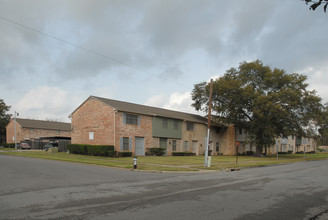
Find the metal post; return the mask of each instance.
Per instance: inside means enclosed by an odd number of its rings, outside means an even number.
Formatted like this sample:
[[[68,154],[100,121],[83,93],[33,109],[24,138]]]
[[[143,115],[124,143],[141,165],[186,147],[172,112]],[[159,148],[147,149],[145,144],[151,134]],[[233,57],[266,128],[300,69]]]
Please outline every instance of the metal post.
[[[210,84],[209,102],[208,117],[208,124],[207,139],[205,149],[205,150],[204,167],[208,167],[208,153],[209,147],[210,131],[211,114],[212,100],[213,84],[213,79],[211,79]]]
[[[137,157],[135,156],[133,160],[134,164],[134,169],[137,169]]]
[[[277,145],[276,149],[277,151],[277,156],[276,154],[277,157],[277,161],[278,159],[278,153],[279,149],[277,148],[279,148],[279,144],[275,144]]]
[[[208,129],[207,132],[206,144],[205,149],[205,156],[204,163],[204,167],[208,167],[208,155],[209,145],[209,141],[210,129]]]
[[[239,149],[240,143],[238,142],[235,143],[236,147],[236,165],[238,163]]]
[[[18,116],[18,114],[15,110],[14,114],[15,128],[15,148],[17,151],[17,142],[16,129],[16,113]]]

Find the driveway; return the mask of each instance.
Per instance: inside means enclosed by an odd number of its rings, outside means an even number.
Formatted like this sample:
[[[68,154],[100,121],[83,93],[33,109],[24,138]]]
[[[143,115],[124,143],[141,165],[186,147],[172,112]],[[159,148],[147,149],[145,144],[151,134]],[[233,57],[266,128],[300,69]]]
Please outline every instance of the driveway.
[[[258,219],[326,219],[328,207],[328,160],[299,163],[259,168],[246,169],[236,172],[228,172],[193,174],[148,173],[114,169],[103,167],[38,159],[34,159],[0,155],[0,174],[1,178],[0,191],[0,219],[158,219]]]

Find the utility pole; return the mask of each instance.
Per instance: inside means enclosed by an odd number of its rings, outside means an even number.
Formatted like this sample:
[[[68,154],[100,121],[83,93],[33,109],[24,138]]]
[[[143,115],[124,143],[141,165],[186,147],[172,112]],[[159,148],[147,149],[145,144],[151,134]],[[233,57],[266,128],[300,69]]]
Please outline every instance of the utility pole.
[[[206,140],[207,144],[206,142],[205,152],[204,167],[207,167],[211,165],[208,162],[208,155],[209,147],[210,131],[211,114],[212,100],[213,84],[213,79],[211,79],[210,84],[209,102],[208,117],[208,121],[207,138]]]
[[[17,141],[16,128],[16,116],[20,115],[18,113],[18,112],[15,111],[14,113],[15,127],[15,148],[17,151]]]

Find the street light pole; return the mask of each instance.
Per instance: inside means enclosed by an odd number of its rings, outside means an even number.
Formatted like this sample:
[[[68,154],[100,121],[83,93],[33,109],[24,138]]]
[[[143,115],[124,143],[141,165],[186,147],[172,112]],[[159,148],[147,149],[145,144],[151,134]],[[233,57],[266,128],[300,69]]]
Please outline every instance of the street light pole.
[[[208,115],[208,125],[207,134],[205,150],[204,167],[208,167],[211,165],[208,162],[208,155],[209,147],[210,131],[211,115],[212,100],[213,84],[213,79],[211,79],[210,84],[209,104]]]
[[[20,115],[18,113],[18,112],[15,111],[14,113],[15,127],[15,148],[17,151],[17,141],[16,128],[16,116]]]

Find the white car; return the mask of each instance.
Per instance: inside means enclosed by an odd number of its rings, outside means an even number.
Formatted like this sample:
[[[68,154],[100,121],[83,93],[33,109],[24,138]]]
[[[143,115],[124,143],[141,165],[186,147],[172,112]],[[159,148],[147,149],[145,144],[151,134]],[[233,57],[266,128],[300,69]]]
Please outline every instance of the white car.
[[[19,148],[20,149],[26,149],[30,150],[31,148],[29,144],[27,143],[20,143]]]

